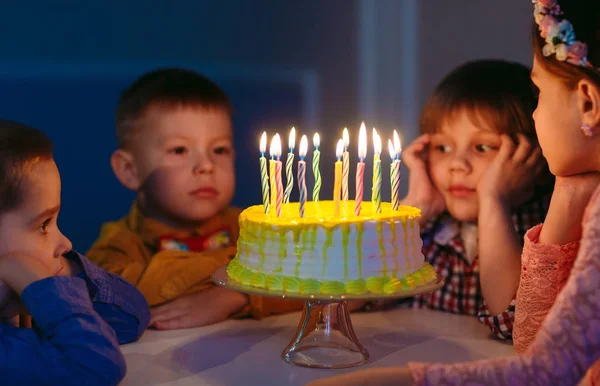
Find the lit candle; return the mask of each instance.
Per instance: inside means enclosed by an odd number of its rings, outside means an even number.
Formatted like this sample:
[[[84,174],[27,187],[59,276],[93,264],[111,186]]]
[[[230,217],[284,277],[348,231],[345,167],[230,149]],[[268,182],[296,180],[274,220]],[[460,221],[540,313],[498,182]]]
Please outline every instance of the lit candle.
[[[373,158],[373,166],[372,185],[372,189],[371,200],[374,205],[375,201],[375,188],[374,190],[376,177],[377,172],[377,168],[376,161],[380,160],[380,156],[381,155],[376,152],[375,151]],[[373,128],[373,133],[372,135],[374,147],[376,147],[376,143],[377,139],[376,138],[378,134],[375,128]]]
[[[266,132],[263,132],[260,142],[260,152],[261,156],[259,160],[260,162],[260,169],[262,192],[262,197],[264,208],[264,212],[266,215],[269,211],[269,180],[267,172],[267,167],[265,155],[266,149],[267,137]]]
[[[294,158],[295,138],[295,128],[293,127],[290,132],[289,136],[288,145],[289,151],[287,155],[286,162],[286,179],[287,179],[284,197],[284,203],[289,203],[290,196],[293,188],[293,162]]]
[[[391,161],[390,171],[391,189],[391,199],[393,207],[393,210],[398,210],[399,205],[400,201],[399,194],[399,183],[400,181],[399,176],[400,166],[400,162],[397,158],[397,151],[394,145],[391,140],[388,140],[388,144]]]
[[[382,167],[381,162],[380,155],[382,148],[381,140],[375,129],[373,129],[374,154],[373,173],[372,200],[375,213],[381,213],[381,196],[382,174]]]
[[[313,201],[318,202],[319,200],[319,195],[321,187],[321,175],[319,167],[320,157],[320,149],[319,151],[320,143],[320,138],[318,133],[316,133],[313,138],[314,149],[312,165],[312,168],[315,180],[312,197]]]
[[[282,165],[281,160],[282,148],[280,139],[279,134],[276,134],[274,139],[275,145],[275,155],[276,159],[275,163],[276,167],[276,185],[277,189],[276,200],[276,213],[277,217],[281,217],[281,213],[283,198],[282,172]]]
[[[303,135],[300,142],[299,151],[298,174],[299,198],[299,214],[302,219],[304,217],[305,209],[305,204],[307,200],[307,191],[305,178],[306,170],[306,164],[305,159],[307,152],[308,145],[306,135]]]
[[[396,159],[400,161],[401,161],[401,156],[402,148],[400,139],[395,129],[393,132],[394,146],[394,147],[396,154]]]
[[[277,194],[276,172],[275,147],[275,141],[278,136],[278,134],[271,139],[270,150],[269,149],[270,159],[269,164],[270,170],[269,174],[270,180],[270,189],[271,193],[270,198],[270,213],[271,215],[275,214]]]
[[[340,214],[340,200],[341,194],[342,172],[342,158],[344,150],[344,145],[343,140],[339,139],[337,144],[336,151],[336,157],[334,179],[334,190],[333,194],[334,202],[334,216],[339,218]]]
[[[366,128],[364,122],[361,125],[359,133],[358,156],[359,160],[357,164],[356,181],[355,213],[356,217],[360,215],[363,196],[363,190],[365,161],[367,152],[367,143]]]
[[[349,154],[348,150],[349,142],[349,136],[347,128],[344,128],[342,137],[344,149],[342,160],[343,164],[342,169],[342,200],[346,203],[348,200],[348,193],[349,171]]]

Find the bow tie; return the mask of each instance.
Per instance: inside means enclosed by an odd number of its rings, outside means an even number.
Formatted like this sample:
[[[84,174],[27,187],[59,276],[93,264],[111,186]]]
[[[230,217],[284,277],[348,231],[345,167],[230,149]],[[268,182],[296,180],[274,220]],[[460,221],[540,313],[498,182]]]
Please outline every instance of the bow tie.
[[[195,236],[184,238],[178,238],[168,235],[159,237],[159,250],[173,250],[199,252],[209,249],[215,249],[229,246],[231,241],[229,227],[225,227],[219,229],[212,233],[201,236]]]

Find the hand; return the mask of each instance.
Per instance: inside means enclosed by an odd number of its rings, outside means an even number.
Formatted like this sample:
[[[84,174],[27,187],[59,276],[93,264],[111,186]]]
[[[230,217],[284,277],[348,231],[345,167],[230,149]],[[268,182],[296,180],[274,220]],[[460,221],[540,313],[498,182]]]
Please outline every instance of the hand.
[[[445,202],[443,196],[435,187],[432,182],[427,169],[426,156],[430,142],[430,135],[424,134],[413,141],[402,153],[402,159],[409,170],[409,186],[407,195],[402,201],[402,205],[409,205],[417,207],[422,210],[421,225],[423,225],[432,218],[443,212],[446,208]]]
[[[21,254],[8,254],[0,256],[0,281],[2,281],[20,296],[23,290],[32,283],[54,275],[53,271],[36,258]]]
[[[408,386],[413,384],[412,376],[409,369],[405,367],[403,368],[392,367],[388,368],[370,369],[322,379],[308,383],[306,386],[391,386]]]
[[[166,304],[155,307],[151,309],[151,318],[150,325],[161,330],[190,328],[203,326],[219,322],[225,320],[233,313],[239,310],[248,303],[248,298],[243,294],[220,287],[212,287],[210,289],[200,292],[182,296]]]
[[[530,199],[534,191],[534,182],[537,176],[544,170],[546,163],[539,146],[533,146],[524,135],[519,133],[517,146],[508,135],[501,135],[502,143],[498,153],[478,183],[477,190],[480,201],[487,199],[497,200],[507,207],[513,208],[518,206]]]

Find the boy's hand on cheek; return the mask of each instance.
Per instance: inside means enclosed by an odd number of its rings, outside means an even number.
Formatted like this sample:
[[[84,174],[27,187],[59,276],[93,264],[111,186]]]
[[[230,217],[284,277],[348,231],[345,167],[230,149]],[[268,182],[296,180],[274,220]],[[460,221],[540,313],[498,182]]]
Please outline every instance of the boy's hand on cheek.
[[[480,200],[490,199],[498,201],[507,207],[515,207],[527,201],[533,193],[535,177],[544,169],[545,161],[539,146],[533,146],[523,134],[517,134],[519,142],[516,146],[508,135],[501,135],[502,144],[496,156],[477,184],[477,192]]]
[[[442,213],[446,208],[444,199],[442,195],[435,187],[432,182],[427,169],[426,159],[430,138],[428,133],[419,137],[408,146],[402,153],[402,159],[409,170],[409,186],[407,195],[402,201],[402,205],[409,205],[417,207],[422,210],[421,224],[425,223],[430,219]]]
[[[198,327],[216,323],[225,320],[233,313],[239,310],[248,303],[248,297],[242,294],[220,287],[215,286],[207,290],[192,294],[182,296],[168,303],[152,308],[150,325],[161,330],[180,329]]]

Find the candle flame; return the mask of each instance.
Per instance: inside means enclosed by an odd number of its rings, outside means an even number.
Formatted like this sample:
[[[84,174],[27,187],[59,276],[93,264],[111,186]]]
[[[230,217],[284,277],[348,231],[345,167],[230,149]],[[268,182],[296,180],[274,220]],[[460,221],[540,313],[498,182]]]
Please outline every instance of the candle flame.
[[[295,147],[295,142],[296,134],[295,127],[292,127],[292,128],[289,135],[288,145],[290,153],[293,152],[293,151]]]
[[[315,133],[313,139],[313,143],[315,148],[318,149],[320,145],[320,137],[318,133]]]
[[[280,157],[281,155],[282,150],[281,141],[279,134],[277,132],[273,138],[271,144],[271,150],[270,152],[271,156]]]
[[[399,155],[401,152],[402,150],[401,141],[395,129],[393,132],[394,143],[394,147],[396,152],[396,155]]]
[[[388,145],[390,157],[392,160],[393,161],[395,160],[396,154],[395,148],[392,142],[392,140],[388,139]]]
[[[362,123],[359,132],[358,154],[359,160],[364,161],[366,157],[367,151],[367,140],[366,127],[363,121]]]
[[[300,142],[299,151],[299,155],[301,159],[304,159],[307,153],[308,145],[307,141],[307,137],[306,135],[302,135]]]
[[[344,150],[344,141],[341,139],[339,139],[337,143],[336,150],[336,156],[339,162],[340,159],[341,160]]]
[[[344,127],[342,136],[344,148],[346,151],[349,145],[350,140],[349,139],[348,129]]]
[[[377,133],[375,129],[373,129],[374,131],[373,138],[374,146],[374,150],[375,154],[381,154],[382,149],[382,145],[380,136]]]
[[[267,138],[267,134],[268,133],[264,132],[263,133],[260,140],[260,151],[261,153],[265,153],[266,151]]]

